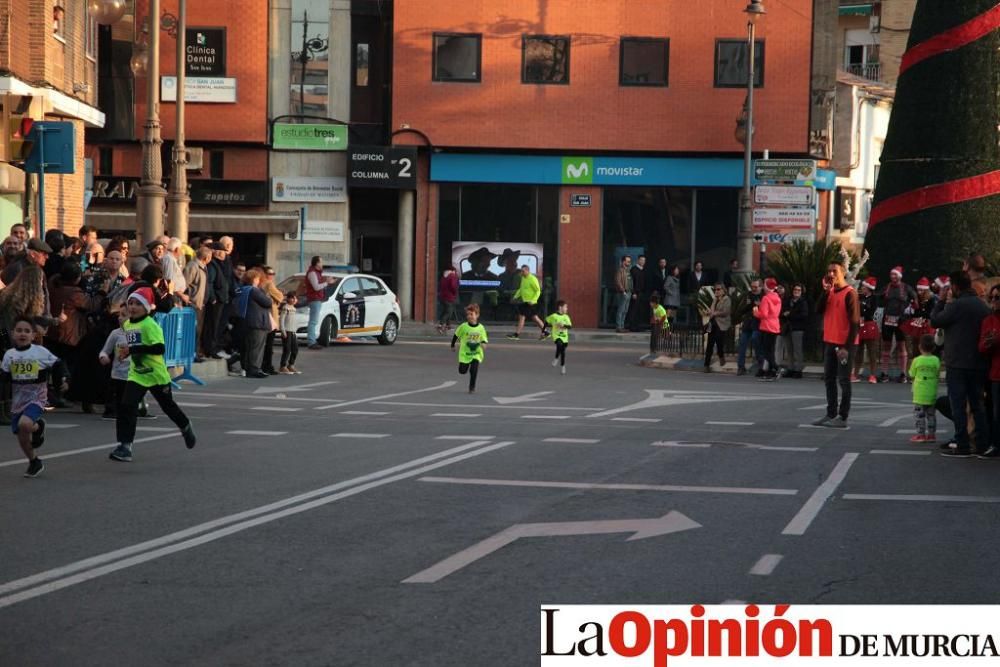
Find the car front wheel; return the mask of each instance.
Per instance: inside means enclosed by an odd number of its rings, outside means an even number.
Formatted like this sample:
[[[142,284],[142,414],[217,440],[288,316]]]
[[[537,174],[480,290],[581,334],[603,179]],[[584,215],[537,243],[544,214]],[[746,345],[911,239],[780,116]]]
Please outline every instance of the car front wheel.
[[[337,325],[335,319],[329,315],[322,321],[317,343],[328,348],[337,337]]]
[[[391,315],[386,318],[381,335],[377,339],[380,345],[392,345],[398,337],[399,325],[398,321],[394,315]]]

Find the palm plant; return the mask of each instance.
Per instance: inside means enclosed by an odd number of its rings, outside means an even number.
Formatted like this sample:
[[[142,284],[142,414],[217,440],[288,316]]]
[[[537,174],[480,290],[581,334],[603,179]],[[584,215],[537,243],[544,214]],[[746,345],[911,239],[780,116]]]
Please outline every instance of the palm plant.
[[[802,284],[810,303],[815,303],[823,291],[822,279],[831,263],[844,264],[844,251],[839,242],[827,243],[823,240],[812,242],[796,240],[791,243],[783,246],[775,255],[769,258],[768,265],[770,272],[778,282],[787,286]],[[857,257],[852,257],[853,263],[858,261]]]

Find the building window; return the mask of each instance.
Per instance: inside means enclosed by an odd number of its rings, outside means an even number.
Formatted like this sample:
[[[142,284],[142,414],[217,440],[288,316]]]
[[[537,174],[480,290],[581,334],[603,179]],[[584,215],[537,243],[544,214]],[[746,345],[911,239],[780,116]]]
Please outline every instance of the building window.
[[[669,39],[649,38],[622,38],[620,49],[620,86],[657,86],[664,87],[668,85],[669,58]]]
[[[88,59],[96,61],[97,57],[98,41],[98,25],[96,21],[89,11],[85,11],[85,53]]]
[[[355,79],[355,85],[359,87],[365,87],[369,85],[370,46],[366,43],[357,43],[356,48]]]
[[[66,12],[65,8],[63,5],[63,0],[57,0],[53,7],[53,34],[62,41],[65,41],[65,34]]]
[[[747,56],[748,48],[745,40],[731,40],[721,39],[716,41],[715,68],[715,87],[745,87],[747,83],[747,71],[748,67]],[[755,43],[754,64],[755,68],[754,87],[762,87],[764,80],[764,41],[758,39]]]
[[[538,84],[568,84],[570,80],[569,68],[570,38],[565,36],[525,35],[522,40],[522,82]]]
[[[329,40],[329,4],[316,3],[309,0],[292,0],[291,46],[290,63],[291,70],[290,113],[294,114],[324,117],[328,116]],[[316,6],[327,6],[326,12],[315,11]]]
[[[433,37],[433,81],[470,82],[481,82],[481,48],[482,36],[478,34],[453,34],[435,33]]]
[[[98,171],[98,175],[106,176],[113,175],[113,148],[105,146],[99,148]]]
[[[221,150],[215,150],[210,152],[209,178],[214,179],[224,179],[224,152]]]

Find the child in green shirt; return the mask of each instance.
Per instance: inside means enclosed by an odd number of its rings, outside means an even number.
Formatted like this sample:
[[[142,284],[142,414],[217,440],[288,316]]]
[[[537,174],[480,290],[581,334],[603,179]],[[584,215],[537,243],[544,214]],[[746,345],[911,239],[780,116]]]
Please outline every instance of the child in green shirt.
[[[659,351],[665,340],[667,333],[669,333],[669,323],[666,310],[660,302],[660,297],[656,294],[651,294],[649,303],[651,312],[650,323],[650,354],[655,354]]]
[[[546,323],[552,327],[552,337],[555,343],[556,349],[555,358],[552,363],[553,367],[561,364],[561,374],[565,375],[566,371],[566,351],[569,341],[569,331],[572,327],[572,323],[568,314],[568,306],[565,301],[559,300],[556,304],[556,312],[549,315],[546,319]]]
[[[122,325],[125,336],[125,345],[118,353],[120,359],[130,359],[128,377],[116,417],[116,428],[119,445],[108,455],[111,460],[121,462],[131,462],[139,405],[147,392],[151,393],[165,413],[180,430],[188,450],[196,445],[196,437],[190,421],[173,399],[171,389],[171,378],[164,361],[165,345],[163,331],[150,314],[154,301],[153,291],[148,287],[140,287],[129,295],[126,305],[129,317]]]
[[[935,408],[941,363],[939,358],[933,354],[935,348],[934,335],[922,335],[919,342],[920,355],[913,359],[908,372],[911,379],[915,419],[918,433],[909,440],[914,443],[930,443],[936,441],[936,419]]]
[[[457,328],[451,342],[451,349],[455,348],[456,343],[460,343],[458,353],[459,373],[463,375],[468,373],[470,377],[469,388],[469,393],[475,393],[478,369],[484,358],[484,347],[489,342],[485,327],[478,322],[480,311],[478,304],[471,304],[465,308],[467,320]]]

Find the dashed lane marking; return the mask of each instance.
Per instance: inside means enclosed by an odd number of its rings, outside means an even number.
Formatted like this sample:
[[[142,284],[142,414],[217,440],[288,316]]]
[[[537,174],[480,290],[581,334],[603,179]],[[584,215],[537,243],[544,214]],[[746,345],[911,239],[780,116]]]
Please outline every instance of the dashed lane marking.
[[[578,444],[596,444],[600,442],[600,439],[567,438],[545,438],[542,442],[555,443]]]
[[[455,440],[459,441],[464,440],[492,440],[497,436],[489,435],[442,435],[436,437],[437,440]]]
[[[420,389],[381,395],[367,398],[338,402],[334,404],[314,407],[313,410],[325,410],[339,408],[354,405],[380,401],[387,399],[446,389],[455,385],[458,381],[447,381],[438,385],[427,387]]]
[[[750,575],[759,576],[767,576],[771,575],[783,558],[783,555],[777,554],[765,554],[756,562],[749,572]]]
[[[549,419],[562,420],[569,419],[572,417],[568,415],[521,415],[521,419]]]
[[[391,412],[381,411],[367,411],[353,410],[349,410],[338,413],[344,415],[369,416],[384,416],[392,413]]]
[[[612,484],[542,481],[439,477],[421,477],[418,481],[432,483],[484,486],[495,486],[556,489],[642,491],[702,493],[732,494],[741,495],[777,495],[788,496],[797,495],[798,491],[794,489],[736,487],[706,486],[627,484]]]
[[[459,418],[472,418],[481,417],[482,415],[478,413],[432,413],[431,417]]]
[[[79,424],[53,423],[47,421],[46,426],[47,429],[68,429],[75,428],[79,427]]]
[[[875,455],[888,455],[911,456],[928,456],[933,452],[927,451],[894,450],[878,449],[873,449],[868,453]]]
[[[336,433],[331,435],[328,437],[335,438],[366,439],[381,439],[389,437],[392,434],[366,433]]]
[[[880,427],[888,427],[892,426],[898,422],[911,416],[910,414],[905,414],[894,417],[885,420],[877,425]]]
[[[657,423],[663,420],[656,418],[646,418],[624,417],[613,417],[612,421],[630,422],[647,423]]]
[[[288,431],[277,431],[255,430],[235,430],[231,431],[227,431],[226,434],[231,435],[263,436],[277,436],[286,435]]]
[[[709,443],[689,443],[666,441],[659,441],[651,443],[652,446],[661,447],[684,448],[709,448],[713,445]]]
[[[303,410],[303,408],[295,407],[257,406],[250,409],[256,411],[284,412],[298,412]]]
[[[900,494],[845,494],[841,497],[846,500],[866,500],[889,501],[922,502],[965,503],[1000,503],[1000,497],[992,496],[972,496],[938,495]]]
[[[858,457],[858,453],[848,453],[842,457],[829,476],[814,492],[800,510],[787,525],[781,533],[785,535],[803,535],[817,516],[827,501],[833,494],[846,477],[851,467]]]
[[[706,425],[729,426],[753,426],[755,422],[733,421],[706,421],[705,423]]]
[[[186,402],[181,402],[179,401],[175,403],[180,407],[199,408],[208,408],[215,407],[215,404],[208,403]]]

